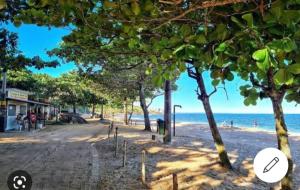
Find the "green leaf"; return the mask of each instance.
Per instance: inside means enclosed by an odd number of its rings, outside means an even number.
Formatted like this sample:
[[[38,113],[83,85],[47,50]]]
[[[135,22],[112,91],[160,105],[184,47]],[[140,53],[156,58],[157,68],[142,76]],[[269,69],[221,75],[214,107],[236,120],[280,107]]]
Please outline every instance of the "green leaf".
[[[129,25],[124,24],[123,26],[123,30],[125,33],[129,33],[131,29],[131,26]]]
[[[284,24],[289,27],[290,27],[298,23],[299,23],[300,19],[300,11],[298,10],[284,10],[283,13],[284,16],[283,16],[279,19],[280,23]]]
[[[153,10],[152,9],[154,8],[153,2],[150,0],[146,0],[143,7],[144,10],[149,12]]]
[[[153,81],[156,86],[158,86],[162,85],[163,81],[162,75],[156,75],[153,77]]]
[[[184,37],[189,36],[191,33],[191,27],[189,25],[185,24],[181,26],[180,31],[181,35]]]
[[[224,42],[220,44],[215,50],[217,52],[224,52],[227,46],[228,45]]]
[[[297,46],[294,40],[293,40],[289,38],[284,38],[283,41],[283,50],[288,53],[296,49],[297,47]]]
[[[276,18],[274,19],[279,20],[280,19],[282,15],[283,9],[281,6],[275,6],[277,5],[273,6],[272,7],[270,11],[272,14],[273,19]],[[270,19],[272,19],[271,17]]]
[[[175,45],[181,41],[179,37],[177,36],[172,36],[168,41],[171,45]]]
[[[133,49],[137,43],[137,40],[133,38],[131,38],[128,43],[128,47],[131,49]]]
[[[145,72],[146,75],[148,75],[152,74],[152,68],[150,67],[148,67]]]
[[[141,10],[139,5],[137,1],[133,1],[131,4],[131,9],[135,16],[136,14],[136,16],[139,15],[141,12]]]
[[[265,47],[265,49],[258,50],[254,52],[252,56],[254,60],[259,61],[264,61],[268,53],[268,51]]]
[[[207,41],[204,35],[202,33],[201,35],[197,35],[196,42],[196,43],[200,44],[204,44],[208,42]]]
[[[173,54],[176,54],[184,49],[186,49],[184,48],[188,45],[184,44],[180,46],[173,51]]]
[[[295,74],[300,74],[300,63],[295,63],[297,64],[288,65],[287,69],[290,73]]]
[[[286,95],[285,100],[286,98],[287,102],[291,102],[294,101],[299,104],[300,104],[300,95],[296,92],[290,92],[290,93]]]
[[[240,28],[244,28],[244,26],[236,17],[232,16],[231,15],[231,20],[237,24]]]
[[[172,56],[172,52],[170,50],[164,49],[161,53],[161,59],[166,60],[170,59]]]
[[[116,8],[118,6],[117,3],[109,1],[110,0],[106,0],[106,2],[105,0],[103,4],[104,8],[108,9],[111,8]]]
[[[221,75],[221,74],[220,70],[213,70],[210,75],[211,78],[216,79],[220,77]]]
[[[220,82],[220,80],[214,79],[216,80],[212,80],[212,85],[216,87]]]
[[[251,99],[248,97],[244,99],[244,105],[249,106],[251,103]]]
[[[5,0],[0,0],[0,10],[6,7],[7,5]]]
[[[180,71],[181,72],[182,72],[186,71],[186,67],[185,63],[181,62],[178,62],[178,67]]]
[[[269,69],[270,65],[269,53],[267,48],[259,50],[258,50],[253,53],[252,58],[257,61],[256,63],[258,68],[263,71],[267,71]]]
[[[278,70],[274,76],[274,80],[276,84],[280,85],[285,84],[290,85],[288,84],[292,84],[294,79],[292,74],[290,73],[285,69],[282,69]]]
[[[152,63],[157,64],[158,64],[157,57],[155,55],[151,55],[150,58]]]
[[[267,44],[269,48],[279,51],[283,51],[287,53],[288,53],[296,49],[297,47],[296,43],[295,42],[295,41],[288,37],[278,40],[274,40],[271,42]]]
[[[195,58],[197,55],[197,48],[195,46],[191,45],[190,45],[188,46],[187,46],[185,50],[186,50],[186,54],[188,58]]]
[[[226,37],[228,33],[227,30],[228,32],[226,25],[224,24],[218,24],[215,31],[216,35],[215,33],[217,39],[220,40],[224,41],[222,40],[226,39]]]
[[[267,71],[270,67],[269,57],[267,56],[265,60],[262,62],[257,62],[257,66],[260,70],[265,71]]]
[[[250,27],[253,27],[253,17],[252,13],[247,13],[249,14],[245,14],[241,17],[248,23],[246,24]]]
[[[228,72],[226,75],[226,79],[229,81],[232,81],[234,78],[234,74],[233,76],[232,72]]]

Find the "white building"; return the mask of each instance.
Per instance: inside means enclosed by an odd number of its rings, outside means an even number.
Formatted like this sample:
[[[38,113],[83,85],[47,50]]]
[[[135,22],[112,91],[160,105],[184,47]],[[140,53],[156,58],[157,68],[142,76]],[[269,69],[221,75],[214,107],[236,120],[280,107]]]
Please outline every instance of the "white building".
[[[31,111],[31,113],[35,113],[37,118],[41,118],[40,119],[45,121],[47,113],[49,116],[50,106],[48,103],[46,103],[30,100],[28,98],[29,92],[27,91],[22,90],[14,88],[7,88],[6,98],[6,102],[1,102],[1,106],[3,107],[3,106],[7,108],[6,115],[6,123],[5,121],[1,122],[0,120],[0,125],[2,125],[2,130],[6,131],[13,130],[19,130],[20,127],[17,123],[17,116],[20,114],[24,116],[25,118]],[[30,127],[35,128],[37,127],[37,122],[36,122]],[[42,124],[45,122],[39,122]]]

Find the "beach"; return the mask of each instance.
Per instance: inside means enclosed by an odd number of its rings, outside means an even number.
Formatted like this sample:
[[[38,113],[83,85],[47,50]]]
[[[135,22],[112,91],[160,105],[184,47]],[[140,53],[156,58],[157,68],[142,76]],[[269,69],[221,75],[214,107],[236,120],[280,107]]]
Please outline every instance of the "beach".
[[[219,129],[231,161],[235,171],[226,171],[218,164],[218,157],[208,125],[203,125],[187,123],[176,123],[176,136],[172,138],[172,143],[168,145],[162,144],[162,135],[157,135],[155,125],[155,121],[152,121],[152,133],[143,132],[142,120],[137,120],[132,123],[137,125],[126,127],[120,127],[120,139],[128,141],[130,149],[128,158],[129,162],[126,170],[116,167],[112,174],[105,176],[119,176],[126,179],[121,180],[126,181],[128,175],[135,179],[139,180],[140,176],[139,165],[135,164],[140,161],[140,156],[142,149],[146,150],[147,154],[146,171],[147,169],[147,187],[150,189],[172,189],[172,174],[177,173],[179,184],[179,189],[263,189],[271,189],[269,188],[279,189],[279,183],[271,184],[267,184],[256,177],[253,170],[253,160],[255,156],[260,150],[270,147],[277,148],[277,140],[274,132],[265,131],[257,128],[239,128],[219,127]],[[300,172],[299,167],[300,161],[296,158],[300,158],[300,135],[296,133],[291,133],[289,138],[294,162],[294,181],[295,189],[300,189]],[[114,184],[116,188],[131,189],[124,186],[118,186],[118,179],[107,177],[106,184]],[[151,140],[152,134],[156,135],[156,141]]]
[[[176,123],[176,136],[172,138],[172,143],[168,144],[162,143],[162,135],[157,134],[155,121],[152,121],[152,132],[143,131],[143,120],[134,120],[131,125],[124,125],[121,120],[113,122],[118,128],[118,143],[117,156],[115,156],[115,142],[112,133],[108,139],[108,130],[109,122],[101,122],[94,120],[85,125],[71,124],[49,126],[33,133],[5,133],[0,135],[0,144],[2,155],[0,162],[2,170],[2,179],[5,179],[10,172],[19,169],[24,169],[30,173],[34,181],[33,188],[37,189],[41,187],[45,189],[92,189],[96,188],[117,190],[118,189],[127,190],[138,189],[173,190],[173,174],[177,174],[179,189],[190,190],[221,190],[225,189],[232,190],[260,190],[279,189],[279,184],[268,184],[258,179],[253,172],[253,159],[260,150],[267,147],[277,147],[277,141],[274,133],[255,129],[219,127],[219,129],[234,169],[233,171],[229,171],[220,166],[219,161],[208,126],[188,123]],[[300,172],[299,168],[300,146],[300,134],[290,134],[290,142],[294,163],[294,190],[300,189]],[[144,149],[146,153],[145,165],[146,171],[146,183],[141,183],[141,156]],[[126,167],[122,166],[124,149],[122,144],[127,141],[127,152]],[[5,180],[1,180],[0,187],[6,184]],[[152,135],[156,136],[155,140],[152,140]]]

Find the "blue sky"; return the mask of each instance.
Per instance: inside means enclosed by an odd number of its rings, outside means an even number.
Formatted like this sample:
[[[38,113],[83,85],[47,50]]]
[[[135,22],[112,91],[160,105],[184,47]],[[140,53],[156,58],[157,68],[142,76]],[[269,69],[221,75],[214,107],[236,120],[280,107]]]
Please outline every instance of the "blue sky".
[[[69,34],[70,30],[61,28],[57,29],[53,28],[50,30],[46,27],[39,27],[32,25],[24,25],[18,28],[9,25],[8,29],[19,34],[19,48],[26,56],[31,57],[38,55],[45,60],[52,60],[56,58],[49,58],[45,52],[58,46],[63,36]],[[243,97],[240,96],[239,91],[239,86],[245,82],[236,78],[234,81],[226,84],[227,93],[229,97],[227,99],[223,89],[219,89],[217,93],[212,96],[211,101],[212,108],[215,113],[272,113],[272,106],[269,100],[258,101],[257,106],[244,106],[243,101]],[[203,108],[200,101],[197,98],[195,91],[197,86],[195,81],[188,77],[186,73],[184,73],[177,82],[178,90],[172,94],[172,103],[182,105],[182,109],[178,109],[178,111],[185,112],[203,112]],[[34,72],[45,73],[56,77],[63,73],[67,72],[76,68],[76,66],[72,63],[67,63],[55,68],[47,68],[40,70],[33,70]],[[300,113],[300,105],[295,106],[295,103],[291,103],[283,102],[283,108],[285,113]],[[150,108],[163,109],[163,96],[156,98]],[[210,77],[207,72],[205,75],[205,80],[208,91],[212,90]]]

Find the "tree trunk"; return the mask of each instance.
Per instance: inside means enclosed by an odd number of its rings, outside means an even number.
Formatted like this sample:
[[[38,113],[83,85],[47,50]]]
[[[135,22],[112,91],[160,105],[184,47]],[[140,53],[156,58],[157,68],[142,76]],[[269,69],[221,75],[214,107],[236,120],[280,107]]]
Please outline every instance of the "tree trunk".
[[[271,98],[274,113],[275,121],[276,133],[277,135],[278,147],[286,156],[288,160],[289,168],[288,166],[288,171],[286,175],[281,181],[281,189],[284,190],[291,190],[293,185],[293,164],[291,152],[289,143],[288,138],[288,131],[285,123],[284,116],[282,108],[282,98]]]
[[[94,120],[95,116],[95,104],[92,104],[92,117]]]
[[[148,108],[146,104],[145,94],[144,92],[144,88],[142,84],[140,84],[139,93],[140,101],[140,105],[143,111],[144,119],[145,129],[143,130],[150,131],[151,131],[151,125],[149,117],[149,113]]]
[[[225,148],[225,146],[223,142],[216,123],[211,107],[210,102],[208,97],[202,101],[204,108],[208,121],[210,128],[215,144],[215,146],[219,155],[220,161],[221,159],[221,164],[225,167],[229,169],[232,169],[232,167],[226,151]]]
[[[103,108],[104,106],[102,103],[101,105],[101,112],[100,119],[103,120],[104,120],[104,114],[103,116],[104,112],[103,110],[105,109]]]
[[[4,95],[4,99],[5,97],[6,92],[7,78],[7,73],[6,69],[3,69],[2,72],[2,92]]]
[[[76,103],[74,103],[73,106],[73,113],[76,114]]]
[[[198,94],[198,99],[202,102],[206,115],[208,121],[212,136],[214,140],[215,146],[219,156],[222,166],[228,169],[232,169],[232,166],[229,159],[226,151],[225,146],[222,140],[222,138],[217,127],[217,126],[211,107],[209,99],[209,97],[207,94],[206,89],[202,75],[197,69],[195,73],[195,75],[198,86],[199,90],[200,90],[200,94]]]
[[[165,82],[165,86],[164,103],[164,114],[165,130],[164,143],[170,143],[171,141],[171,107],[172,107],[171,102],[171,84],[170,80],[166,80]]]
[[[130,124],[132,116],[133,112],[134,105],[134,101],[132,101],[131,106],[131,110],[129,116],[129,117],[128,121]]]
[[[125,125],[128,125],[128,110],[127,97],[125,97],[124,100],[124,121]]]

